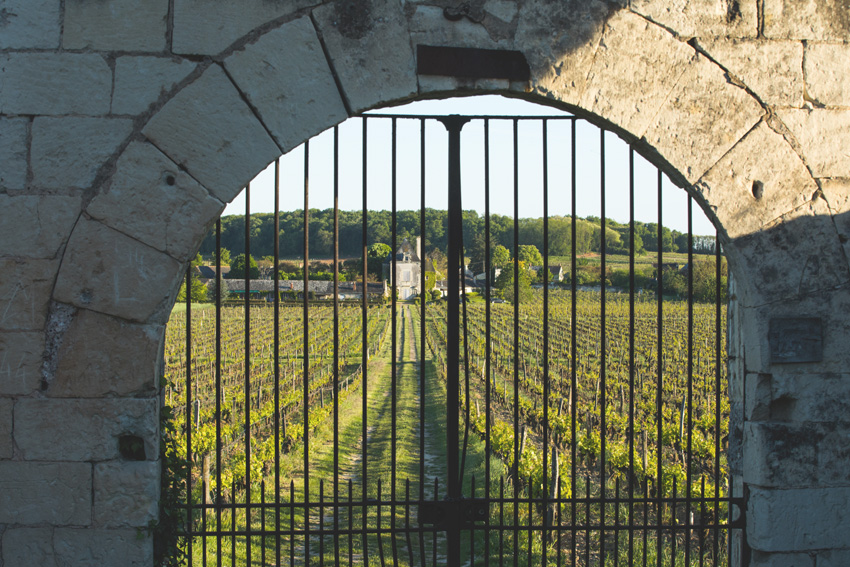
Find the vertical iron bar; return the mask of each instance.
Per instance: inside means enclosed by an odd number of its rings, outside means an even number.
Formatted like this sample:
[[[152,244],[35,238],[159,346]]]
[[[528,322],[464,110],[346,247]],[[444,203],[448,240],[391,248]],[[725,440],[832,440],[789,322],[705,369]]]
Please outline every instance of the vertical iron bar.
[[[577,445],[576,441],[577,425],[577,298],[577,204],[576,129],[577,125],[575,118],[571,122],[571,178],[570,182],[571,192],[571,313],[571,328],[570,379],[571,440],[570,444],[571,454],[571,472],[570,485],[574,495],[577,488]],[[574,528],[571,532],[571,557],[572,567],[577,565],[576,532]],[[577,518],[575,499],[571,501],[571,526],[575,527]]]
[[[542,547],[542,566],[547,567],[547,545],[549,537],[549,517],[548,456],[550,442],[549,435],[549,398],[550,394],[549,383],[549,278],[549,226],[548,219],[549,215],[548,202],[548,122],[544,118],[542,122],[543,180],[543,275],[543,394],[543,484],[541,497],[545,499],[543,516]]]
[[[600,299],[600,429],[600,523],[600,559],[601,565],[605,565],[605,529],[606,507],[606,428],[607,392],[607,366],[606,294],[606,274],[607,270],[606,261],[607,250],[606,243],[606,189],[605,166],[605,131],[600,128],[600,179],[601,223],[601,241],[600,245],[601,271],[600,282],[601,286]]]
[[[339,197],[339,135],[338,126],[334,126],[333,153],[334,228],[333,257],[333,285],[334,301],[333,310],[334,314],[333,337],[333,439],[333,492],[334,552],[335,564],[339,565],[340,559],[339,536],[339,445],[339,369],[340,365],[339,354]]]
[[[426,121],[420,118],[420,239],[421,244],[419,252],[423,255],[420,259],[420,277],[421,293],[420,309],[419,382],[420,391],[419,402],[419,500],[424,502],[425,494],[425,442],[426,364],[426,342],[425,332],[427,291],[426,290],[426,267],[424,251],[426,232],[425,214],[426,210],[426,198],[425,135]],[[419,534],[420,560],[421,567],[425,567],[425,552],[424,533],[420,529]]]
[[[244,302],[244,349],[245,355],[244,374],[245,432],[245,499],[246,505],[245,509],[246,529],[246,563],[251,564],[251,450],[251,430],[250,425],[251,407],[250,379],[251,365],[250,348],[251,344],[250,337],[250,260],[251,256],[250,239],[250,183],[245,187],[245,260],[244,289],[245,293]]]
[[[721,396],[721,335],[722,331],[721,324],[721,256],[719,232],[715,232],[715,239],[715,376],[715,398],[714,402],[715,414],[714,436],[715,446],[714,481],[714,520],[717,525],[714,529],[713,550],[715,561],[717,561],[719,553],[720,493],[721,488],[720,469],[720,431],[721,417],[720,408]]]
[[[692,525],[691,516],[692,508],[691,504],[692,492],[692,433],[693,417],[692,413],[693,403],[693,342],[694,338],[693,301],[693,273],[694,269],[693,256],[693,229],[692,224],[693,198],[688,194],[687,203],[687,215],[688,235],[687,239],[688,251],[688,324],[687,337],[688,351],[687,374],[688,383],[687,388],[688,403],[687,414],[687,455],[686,459],[685,516],[686,527],[685,532],[685,565],[690,567]]]
[[[485,298],[485,455],[485,474],[484,497],[489,500],[491,493],[491,471],[490,467],[491,441],[490,433],[492,425],[490,421],[491,417],[491,358],[492,354],[491,331],[491,292],[493,280],[492,275],[490,241],[490,170],[489,119],[484,119],[484,188],[485,210]],[[485,519],[484,534],[484,567],[490,567],[490,517],[489,509]]]
[[[460,244],[462,237],[462,219],[460,145],[460,131],[469,119],[457,116],[452,116],[440,119],[449,133],[448,160],[448,247],[447,262],[449,295],[447,305],[447,422],[446,426],[447,450],[448,496],[449,500],[458,500],[461,496],[461,487],[459,453],[459,362],[460,356],[459,347],[460,335],[459,331],[460,271],[462,262]],[[460,563],[460,539],[458,518],[451,518],[447,532],[448,555],[446,564],[452,567],[458,567]]]
[[[627,487],[629,503],[628,516],[628,566],[633,566],[634,527],[634,484],[631,479],[637,477],[634,473],[635,466],[634,457],[635,433],[635,306],[635,227],[634,148],[630,146],[629,151],[629,307],[629,446],[629,466],[630,476]],[[645,476],[646,471],[642,471]]]
[[[663,430],[663,400],[662,396],[663,384],[663,264],[663,214],[662,197],[663,175],[660,168],[657,172],[657,206],[658,210],[657,239],[657,339],[656,351],[657,367],[656,402],[657,435],[656,476],[656,488],[657,508],[656,512],[657,534],[657,567],[661,567],[663,538],[663,446],[662,442]]]
[[[361,474],[362,526],[362,554],[365,567],[369,565],[367,520],[368,516],[367,496],[368,488],[368,355],[368,232],[367,189],[367,136],[368,132],[367,118],[362,116],[362,127],[361,155],[362,163],[362,253],[363,275],[362,320],[361,366],[362,371],[361,396],[361,443],[362,447],[361,462],[362,470]]]
[[[513,121],[513,194],[514,213],[513,224],[513,252],[514,256],[513,269],[514,315],[513,326],[514,398],[513,402],[514,456],[513,462],[514,484],[513,506],[514,518],[513,534],[514,554],[514,567],[518,567],[518,558],[517,547],[519,539],[519,487],[518,476],[520,455],[518,442],[519,436],[519,300],[519,244],[518,240],[519,224],[518,220],[519,186],[518,143],[518,121],[515,117]]]
[[[216,222],[216,283],[215,288],[216,292],[215,303],[215,373],[216,395],[216,495],[217,549],[217,565],[222,565],[222,488],[221,461],[222,457],[221,416],[221,391],[221,297],[222,293],[221,254],[221,222],[220,217]]]
[[[303,166],[304,184],[303,261],[303,345],[302,349],[303,359],[303,427],[304,506],[305,540],[304,551],[306,564],[310,564],[310,499],[309,482],[310,478],[309,463],[309,424],[310,402],[309,391],[310,387],[309,320],[309,178],[309,153],[310,145],[308,140],[304,145],[304,161]]]
[[[397,119],[392,117],[391,124],[391,258],[391,281],[392,285],[391,306],[391,349],[392,353],[391,374],[391,451],[390,455],[391,465],[391,476],[390,497],[391,501],[389,523],[392,531],[395,527],[396,515],[396,506],[397,458],[396,460],[397,440],[396,424],[397,426],[398,368],[401,359],[398,352],[397,321],[398,314],[397,307],[398,294],[397,261],[397,127]],[[398,565],[397,556],[397,547],[395,535],[391,530],[390,539],[394,565]]]
[[[186,479],[187,531],[191,534],[193,527],[192,482],[192,465],[194,461],[192,451],[192,360],[191,289],[191,263],[187,266],[185,280],[186,320],[186,334],[185,338],[186,344],[186,453],[188,462]],[[192,535],[187,535],[187,560],[191,565],[193,554]]]
[[[275,553],[276,565],[281,565],[280,548],[281,544],[280,527],[280,425],[280,345],[280,276],[279,272],[280,256],[280,200],[280,157],[275,162],[274,201],[274,243],[273,247],[274,261],[273,273],[274,279],[274,350],[273,354],[274,366],[274,398],[275,416],[274,421],[275,435],[275,450],[274,454],[275,464],[274,478],[275,518],[275,528],[277,533],[275,540]]]

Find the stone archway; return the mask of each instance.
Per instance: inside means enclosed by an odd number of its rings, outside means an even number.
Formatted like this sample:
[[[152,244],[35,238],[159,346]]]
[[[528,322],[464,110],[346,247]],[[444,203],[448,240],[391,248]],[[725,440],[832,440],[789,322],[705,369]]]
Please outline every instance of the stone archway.
[[[184,265],[226,202],[267,163],[304,140],[363,110],[417,98],[496,91],[582,111],[622,132],[693,194],[719,227],[737,282],[736,334],[730,339],[733,413],[740,416],[745,458],[739,469],[749,492],[748,532],[756,563],[818,556],[841,564],[850,542],[842,526],[850,484],[841,450],[827,445],[846,434],[848,304],[850,212],[847,184],[848,159],[830,152],[847,118],[843,89],[842,47],[801,41],[846,39],[847,31],[830,19],[833,2],[813,2],[813,16],[786,2],[736,2],[719,11],[712,1],[679,13],[644,1],[627,9],[616,3],[479,2],[447,19],[442,4],[374,0],[368,3],[250,2],[238,8],[213,0],[150,1],[145,19],[81,2],[45,2],[52,10],[21,7],[1,53],[5,85],[0,94],[3,172],[3,233],[0,335],[6,381],[0,384],[0,479],[2,554],[6,567],[37,556],[49,560],[151,563],[151,542],[135,534],[157,515],[157,369],[162,331]],[[416,75],[416,44],[519,50],[531,65],[530,83]],[[777,365],[770,355],[799,337],[770,337],[771,320],[813,318],[823,331],[821,361]],[[129,436],[143,439],[146,458],[137,462],[122,453],[120,439]],[[45,15],[62,11],[62,29]]]

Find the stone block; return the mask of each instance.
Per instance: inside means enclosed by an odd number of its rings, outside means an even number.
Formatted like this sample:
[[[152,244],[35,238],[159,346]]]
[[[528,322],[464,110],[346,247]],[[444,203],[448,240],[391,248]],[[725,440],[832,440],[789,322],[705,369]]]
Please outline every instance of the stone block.
[[[160,489],[160,467],[158,461],[129,462],[125,461],[110,461],[94,465],[94,525],[101,527],[145,527],[158,518],[158,505]]]
[[[518,17],[516,41],[526,56],[531,70],[533,89],[544,96],[551,96],[563,102],[577,104],[585,88],[587,78],[602,36],[605,22],[608,17],[608,6],[602,2],[562,2],[554,3],[543,0],[534,0],[524,3]]]
[[[695,55],[695,51],[689,45],[674,38],[668,31],[632,13],[620,11],[607,22],[587,79],[586,87],[580,102],[581,107],[622,128],[637,137],[641,137],[687,68],[687,64]]]
[[[12,435],[13,413],[13,400],[6,398],[0,398],[0,460],[5,459],[11,459],[13,455],[13,442]]]
[[[850,177],[850,154],[835,149],[850,146],[850,110],[839,110],[817,109],[812,110],[796,109],[778,110],[777,115],[789,129],[801,147],[803,157],[814,177]]]
[[[134,529],[85,529],[59,528],[54,531],[53,544],[57,565],[72,565],[80,567],[147,567],[153,564],[153,539],[148,533]]]
[[[55,257],[60,248],[64,245],[81,211],[81,197],[42,195],[35,196],[27,195],[8,196],[0,194],[0,210],[10,219],[15,219],[15,223],[7,222],[0,224],[0,243],[14,243],[14,255],[22,257],[48,259]]]
[[[27,49],[31,48],[52,49],[59,48],[60,42],[61,0],[5,0],[3,6],[4,15],[0,40],[0,49]]]
[[[323,5],[313,10],[313,17],[318,27],[350,111],[355,114],[385,102],[405,100],[417,94],[417,80],[413,50],[406,20],[403,15],[401,6],[396,0],[372,0],[353,9],[353,4],[336,2]]]
[[[108,399],[19,399],[15,406],[14,440],[26,460],[98,461],[120,459],[119,437],[126,435],[138,436],[144,441],[146,458],[151,461],[157,458],[158,438],[157,399],[112,398]]]
[[[751,487],[748,505],[747,526],[747,542],[755,549],[767,552],[801,552],[812,550],[850,547],[850,531],[846,529],[850,518],[850,488],[846,487],[779,490]]]
[[[32,182],[37,188],[50,189],[88,188],[93,183],[98,172],[108,158],[112,156],[133,130],[132,120],[124,119],[81,117],[45,117],[35,119],[32,128],[31,166],[33,174]]]
[[[689,67],[656,115],[644,134],[645,140],[692,183],[697,180],[722,157],[758,122],[764,113],[759,103],[744,90],[728,82],[722,69],[703,56],[699,56]]]
[[[346,119],[346,111],[314,28],[309,17],[302,17],[267,33],[254,42],[235,52],[224,61],[225,68],[260,116],[263,122],[284,151],[289,151],[313,135]]]
[[[175,162],[184,167],[216,197],[224,203],[231,201],[257,173],[282,153],[220,67],[213,65],[199,78],[171,99],[146,125],[143,132],[151,141]]]
[[[213,197],[190,176],[151,144],[142,142],[134,142],[129,145],[118,160],[115,172],[110,180],[88,206],[86,212],[106,225],[164,252],[181,261],[186,261],[195,253],[202,238],[208,233],[209,225],[218,218],[224,206],[221,202]]]
[[[820,184],[822,191],[832,213],[836,228],[845,251],[845,255],[850,261],[850,179],[820,179]]]
[[[84,0],[66,0],[64,5],[63,48],[68,49],[89,49],[103,51],[163,51],[166,47],[166,32],[169,2],[165,0],[113,0],[107,3]]]
[[[763,33],[765,37],[772,39],[846,40],[850,32],[850,12],[845,2],[833,0],[763,0]]]
[[[57,301],[143,323],[158,310],[169,308],[180,276],[180,264],[172,257],[95,221],[81,219],[71,236],[64,255],[62,266],[57,279],[54,297]]]
[[[112,113],[117,114],[138,115],[146,110],[166,92],[170,90],[192,72],[198,65],[186,60],[175,60],[169,57],[131,56],[116,57],[115,68],[115,84],[112,96]]]
[[[42,356],[45,344],[43,332],[0,332],[0,395],[28,395],[38,390],[41,384],[41,378]]]
[[[27,260],[19,258],[0,258],[0,272],[3,276],[0,280],[0,331],[43,330],[53,287],[59,265],[59,260]]]
[[[800,158],[782,136],[769,128],[764,122],[751,131],[703,175],[694,186],[711,207],[730,238],[735,238],[755,232],[789,212],[809,202],[819,188]]]
[[[815,567],[814,559],[812,555],[808,554],[790,553],[764,553],[753,549],[749,567]]]
[[[850,106],[850,88],[846,76],[847,62],[850,57],[850,46],[843,44],[808,43],[806,47],[804,65],[807,93],[812,100],[821,105],[830,106]]]
[[[758,30],[757,0],[739,0],[732,2],[720,0],[633,0],[630,4],[631,10],[673,31],[684,38],[697,37],[756,37]]]
[[[46,567],[57,567],[53,549],[53,527],[41,527],[31,528],[25,527],[23,528],[14,528],[6,530],[2,537],[2,558],[4,567],[29,567],[33,566]]]
[[[17,524],[89,525],[92,517],[92,466],[87,463],[45,463],[14,461],[0,461],[0,523]],[[44,419],[44,415],[37,418]]]
[[[733,263],[747,269],[747,279],[741,283],[751,288],[746,293],[747,301],[756,304],[766,302],[768,297],[774,301],[793,298],[832,289],[847,282],[850,277],[847,261],[834,224],[823,199],[814,199],[797,209],[764,226],[763,230],[735,238],[727,248],[727,256],[733,259]],[[823,308],[817,307],[813,313],[820,313]],[[787,301],[782,306],[789,307]]]
[[[850,564],[850,549],[833,549],[831,550],[821,551],[817,553],[817,567],[845,567]]]
[[[700,39],[699,44],[716,61],[750,89],[766,104],[779,107],[800,107],[804,104],[803,47],[799,42],[783,41],[713,39]]]
[[[264,0],[243,0],[237,3],[214,0],[174,0],[174,13],[173,52],[181,54],[218,54],[257,27],[316,3],[310,0],[278,0],[271,2]]]
[[[845,473],[836,479],[821,469],[822,460],[829,461],[828,456],[822,456],[821,452],[831,450],[822,446],[828,437],[835,437],[834,432],[829,431],[830,427],[824,424],[756,422],[751,421],[744,424],[744,436],[743,467],[744,481],[750,485],[785,488],[835,485],[850,479],[850,473]]]
[[[850,424],[850,374],[832,373],[809,374],[793,371],[786,371],[775,367],[770,382],[770,418],[774,420],[806,422],[813,423],[831,423],[845,426]]]
[[[28,130],[29,120],[21,118],[8,118],[2,117],[0,121],[0,191],[21,191],[25,189],[28,163]]]
[[[0,113],[7,114],[52,115],[71,114],[100,115],[108,113],[112,88],[112,71],[102,55],[93,54],[50,53],[10,53],[0,57]]]
[[[47,395],[57,397],[100,397],[110,395],[124,396],[138,394],[153,395],[158,389],[157,369],[163,332],[163,327],[134,325],[109,316],[81,309],[63,337],[55,374],[48,384]]]
[[[490,49],[513,49],[513,33],[489,33],[488,24],[495,21],[491,18],[488,23],[487,11],[481,10],[483,20],[479,22],[474,22],[466,18],[451,22],[445,18],[443,7],[434,5],[418,5],[411,8],[412,13],[409,19],[409,26],[412,45],[450,46],[457,47],[472,47]],[[505,26],[505,31],[508,32],[512,26]],[[518,11],[515,4],[513,12]]]

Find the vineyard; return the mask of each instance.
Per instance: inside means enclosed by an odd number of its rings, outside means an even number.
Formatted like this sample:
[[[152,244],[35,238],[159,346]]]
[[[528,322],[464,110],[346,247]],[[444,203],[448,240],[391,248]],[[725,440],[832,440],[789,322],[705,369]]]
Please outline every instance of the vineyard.
[[[599,292],[549,291],[545,310],[541,291],[522,305],[465,303],[467,333],[462,345],[460,429],[464,439],[464,495],[490,499],[489,515],[463,538],[468,564],[540,563],[544,556],[560,565],[701,565],[726,562],[727,469],[725,440],[729,412],[725,370],[725,310],[718,321],[715,305],[694,304],[690,318],[687,301],[664,301],[660,308],[654,297],[636,297],[632,308],[627,294],[609,294],[602,303]],[[445,553],[445,534],[418,519],[419,502],[445,498],[446,444],[446,307],[440,302],[426,304],[423,338],[420,305],[372,306],[367,311],[364,342],[362,306],[341,305],[336,320],[332,304],[310,303],[305,338],[305,310],[301,304],[280,306],[276,353],[274,307],[230,307],[208,309],[174,313],[167,329],[165,401],[179,455],[191,463],[185,479],[192,533],[186,551],[192,564],[276,565],[291,564],[438,564]]]

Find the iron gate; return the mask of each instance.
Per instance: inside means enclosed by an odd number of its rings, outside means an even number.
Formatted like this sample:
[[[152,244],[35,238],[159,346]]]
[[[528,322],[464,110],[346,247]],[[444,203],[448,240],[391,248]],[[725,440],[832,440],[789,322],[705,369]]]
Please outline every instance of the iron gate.
[[[606,218],[613,134],[598,130],[598,158],[584,163],[577,130],[590,126],[578,117],[443,117],[373,114],[359,118],[361,211],[343,228],[343,250],[358,249],[344,264],[340,256],[340,132],[334,127],[330,160],[334,207],[326,212],[310,210],[310,179],[318,167],[307,141],[296,182],[288,181],[280,160],[275,164],[274,215],[251,215],[251,187],[245,189],[243,277],[222,278],[222,238],[235,241],[230,220],[220,221],[205,244],[214,275],[206,283],[213,298],[207,308],[190,300],[202,274],[194,266],[186,272],[185,312],[175,311],[167,329],[165,401],[172,423],[165,429],[189,466],[167,489],[180,492],[184,551],[189,565],[439,565],[727,565],[731,554],[731,531],[742,527],[742,497],[733,492],[726,455],[729,410],[725,385],[725,267],[719,245],[692,235],[693,199],[686,198],[687,233],[676,236],[686,251],[673,255],[662,217],[666,177],[657,169],[653,191],[640,190],[642,200],[655,199],[657,216],[651,226],[636,220],[635,150],[629,146],[624,170],[629,218],[623,225]],[[377,157],[390,167],[390,213],[369,210],[372,129],[388,128],[390,154]],[[522,128],[539,133],[539,219],[520,219],[520,202],[525,191]],[[428,136],[440,129],[448,144],[436,158],[446,166],[448,211],[426,208]],[[406,213],[397,209],[400,175],[398,152],[408,143],[418,155],[419,212]],[[514,209],[510,224],[490,210],[496,147],[512,156],[503,163]],[[581,218],[576,210],[589,189],[579,180],[583,167],[597,170],[599,215]],[[269,222],[272,226],[271,273],[252,273],[251,252]],[[463,213],[460,186],[476,174],[483,192],[483,217]],[[332,263],[323,270],[311,266],[311,247],[328,249],[328,234],[311,226],[332,215]],[[389,216],[390,253],[379,277],[375,266],[382,262],[370,218]],[[303,194],[299,232],[289,212],[281,229],[281,186],[286,195]],[[570,214],[554,217],[548,208],[553,191],[570,204]],[[401,223],[406,234],[440,250],[426,259],[424,248],[398,238]],[[302,267],[280,260],[297,239]],[[462,144],[473,138],[480,152],[462,164]],[[542,264],[531,269],[530,241],[539,242]],[[446,299],[435,300],[436,278],[444,273]],[[464,258],[471,253],[480,261],[478,280]],[[414,136],[398,136],[402,121],[418,128]],[[551,160],[567,174],[555,177]]]

